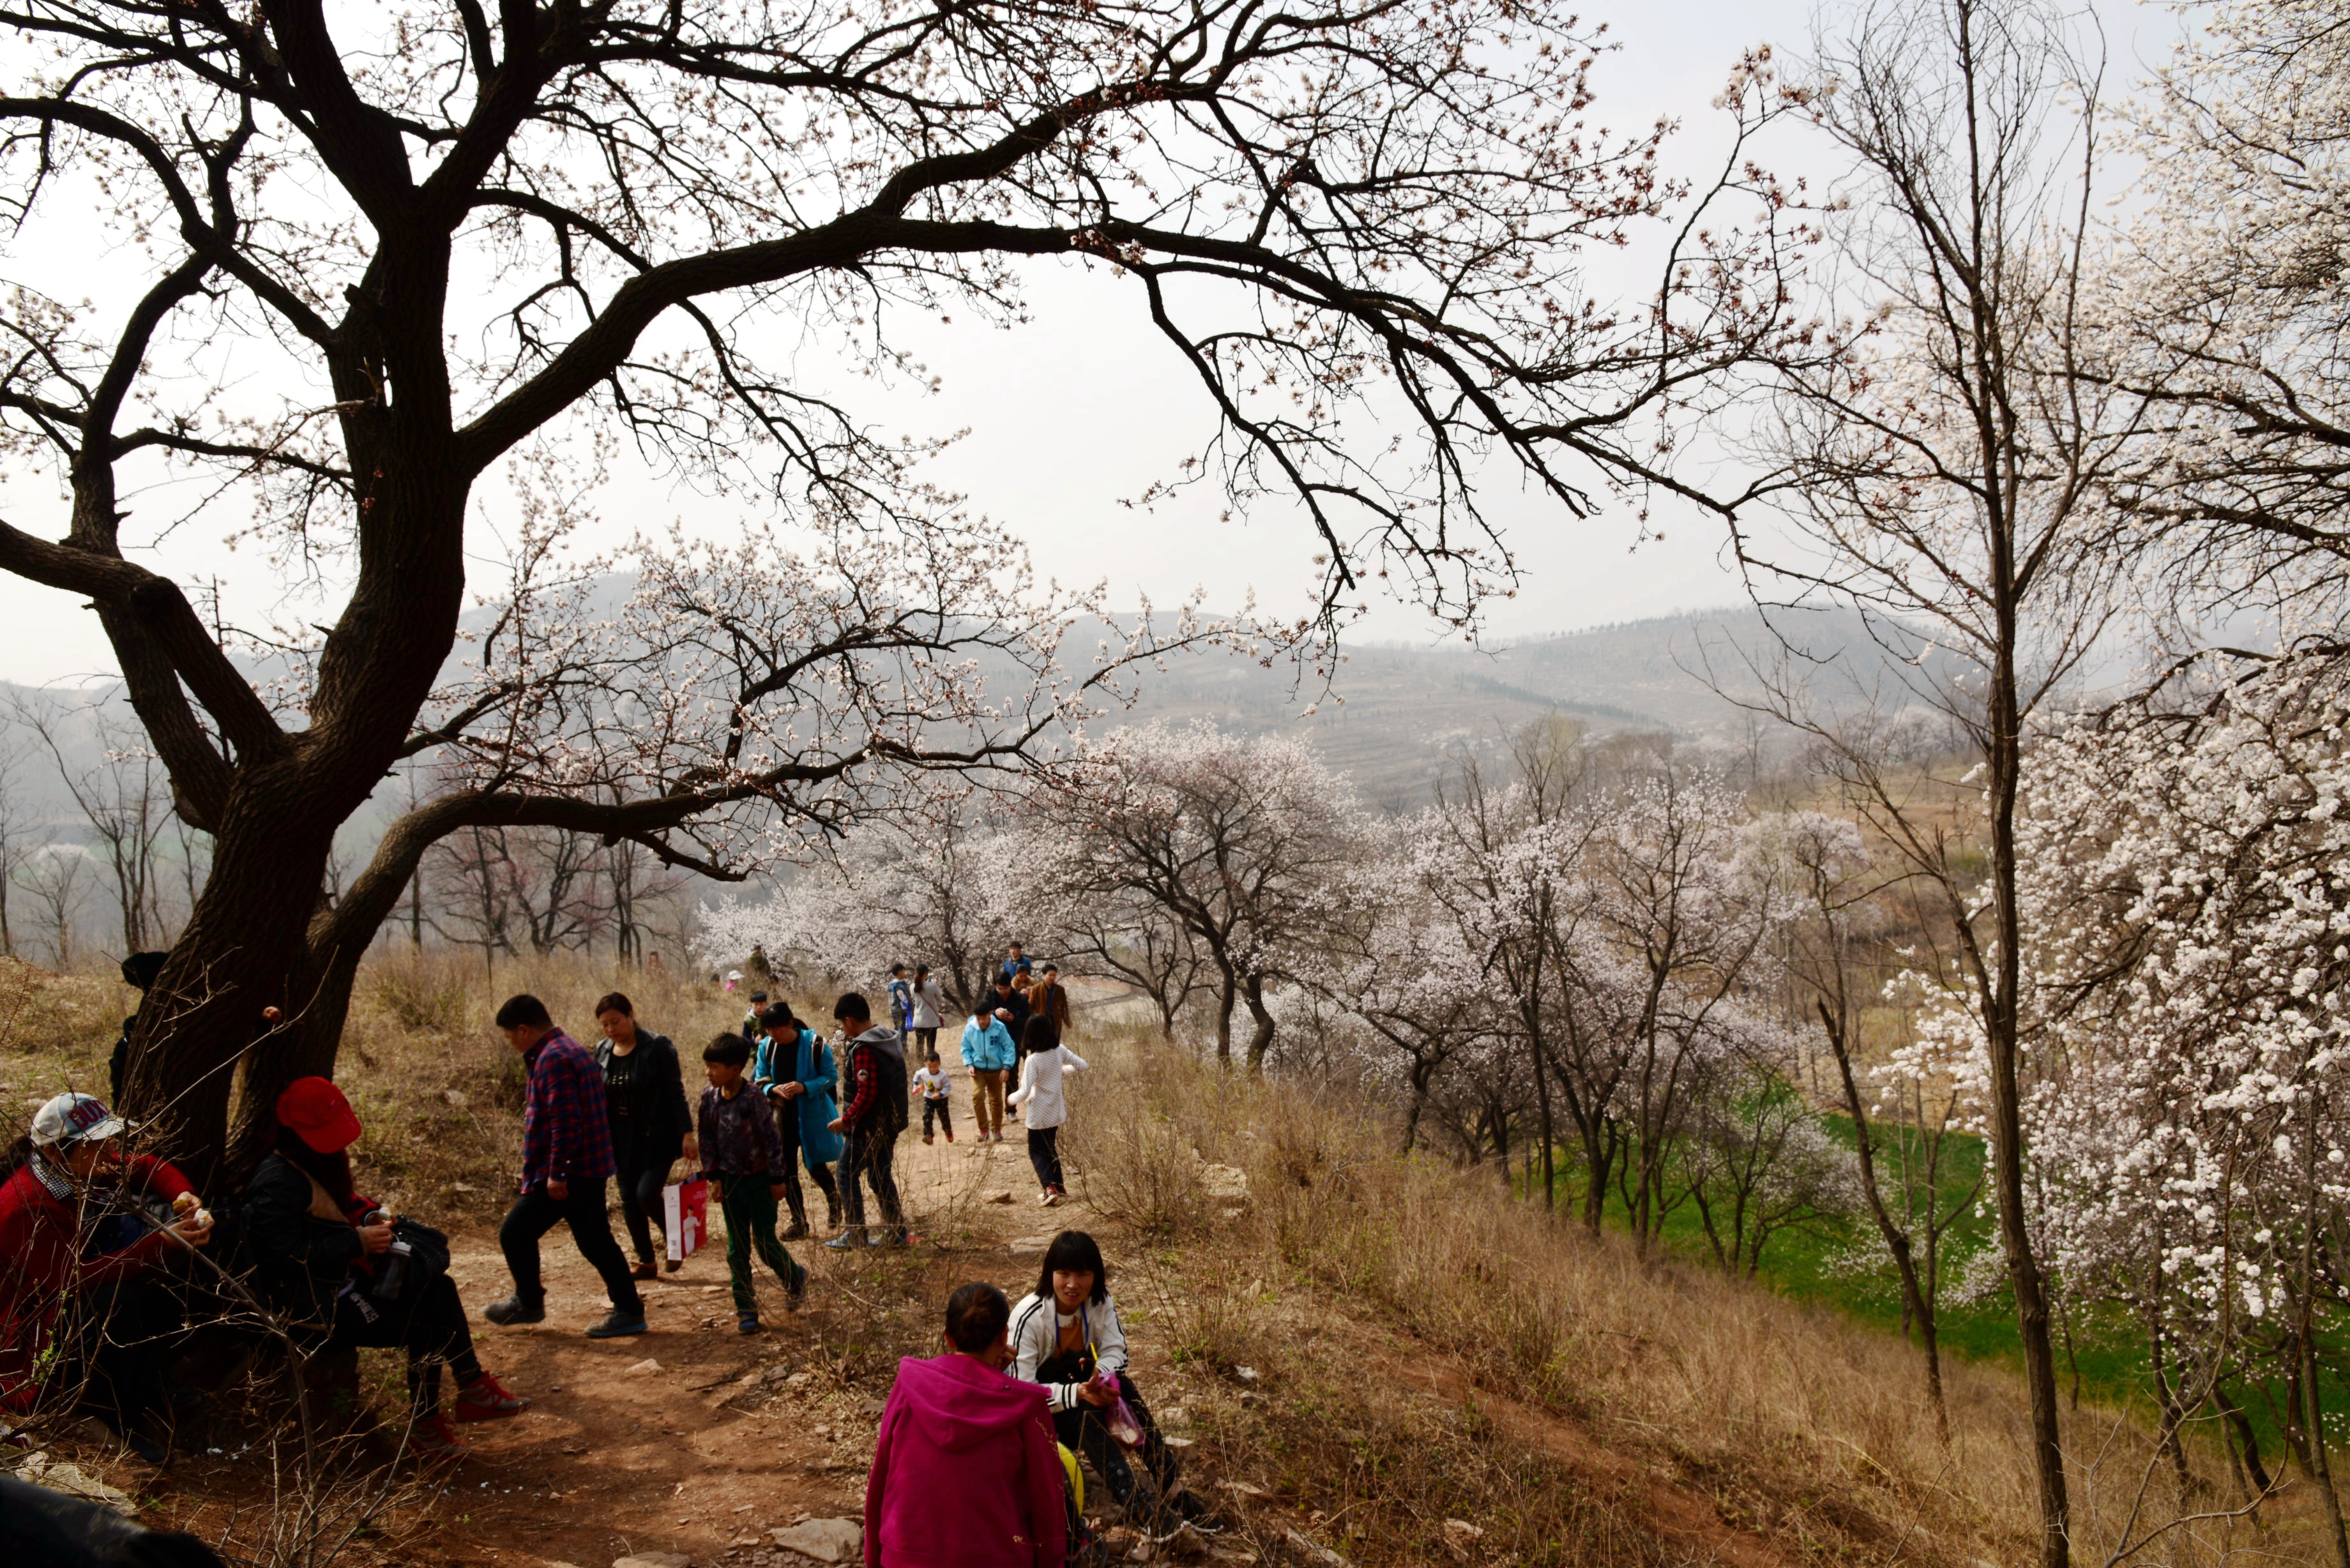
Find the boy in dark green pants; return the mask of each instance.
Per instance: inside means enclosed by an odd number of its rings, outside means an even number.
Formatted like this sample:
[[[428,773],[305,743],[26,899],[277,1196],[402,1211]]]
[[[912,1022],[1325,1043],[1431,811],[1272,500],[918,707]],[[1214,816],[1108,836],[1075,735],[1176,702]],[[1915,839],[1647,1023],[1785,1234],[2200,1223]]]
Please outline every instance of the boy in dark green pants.
[[[766,1096],[750,1090],[745,1075],[751,1047],[738,1033],[717,1035],[702,1053],[710,1086],[702,1092],[697,1120],[701,1166],[721,1204],[727,1232],[727,1257],[740,1333],[755,1334],[760,1327],[751,1260],[753,1248],[785,1285],[787,1308],[797,1311],[806,1293],[806,1271],[791,1258],[776,1236],[777,1203],[786,1190],[782,1175],[793,1153],[784,1143]]]

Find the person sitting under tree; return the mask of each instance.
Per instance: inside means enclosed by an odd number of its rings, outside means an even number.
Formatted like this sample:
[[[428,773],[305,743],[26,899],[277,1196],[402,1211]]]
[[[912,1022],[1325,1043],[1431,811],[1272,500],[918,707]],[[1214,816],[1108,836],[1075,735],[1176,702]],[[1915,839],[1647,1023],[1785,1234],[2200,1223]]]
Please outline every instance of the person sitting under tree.
[[[441,1369],[445,1364],[459,1382],[453,1419],[471,1423],[515,1415],[530,1405],[481,1366],[457,1286],[446,1272],[445,1243],[433,1268],[411,1251],[399,1272],[393,1271],[395,1218],[357,1192],[348,1153],[363,1129],[340,1089],[324,1077],[296,1079],[276,1104],[276,1146],[260,1163],[246,1189],[246,1237],[261,1293],[312,1353],[335,1346],[404,1348],[412,1425],[410,1441],[422,1454],[457,1456],[470,1450],[456,1436],[440,1398]]]

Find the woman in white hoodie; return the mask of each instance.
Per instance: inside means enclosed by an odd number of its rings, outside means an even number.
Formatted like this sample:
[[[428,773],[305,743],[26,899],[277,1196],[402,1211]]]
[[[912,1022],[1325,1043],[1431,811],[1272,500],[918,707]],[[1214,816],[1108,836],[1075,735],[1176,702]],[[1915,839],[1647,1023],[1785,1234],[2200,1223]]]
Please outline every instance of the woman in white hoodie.
[[[1188,1491],[1146,1402],[1129,1374],[1127,1339],[1108,1284],[1108,1270],[1095,1239],[1083,1231],[1063,1231],[1047,1248],[1035,1291],[1014,1307],[1008,1329],[1014,1377],[1042,1386],[1059,1442],[1091,1463],[1128,1517],[1158,1533],[1188,1524],[1205,1532],[1222,1529],[1220,1521]],[[1134,1426],[1120,1438],[1114,1407],[1122,1400]],[[1138,1462],[1153,1484],[1145,1491],[1133,1472]]]
[[[1041,1186],[1041,1203],[1055,1207],[1066,1195],[1063,1168],[1057,1150],[1057,1135],[1067,1116],[1064,1085],[1067,1072],[1086,1069],[1087,1063],[1060,1043],[1057,1029],[1048,1018],[1037,1014],[1026,1021],[1022,1044],[1024,1054],[1019,1088],[1007,1097],[1007,1103],[1020,1109],[1027,1133],[1028,1153]]]

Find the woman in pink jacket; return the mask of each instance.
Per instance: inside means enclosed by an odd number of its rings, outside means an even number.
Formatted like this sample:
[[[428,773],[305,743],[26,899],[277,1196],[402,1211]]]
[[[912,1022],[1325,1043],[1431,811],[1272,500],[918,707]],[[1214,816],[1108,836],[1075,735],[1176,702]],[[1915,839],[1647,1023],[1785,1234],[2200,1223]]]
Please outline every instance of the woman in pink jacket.
[[[1014,1355],[1007,1334],[1011,1305],[991,1283],[970,1283],[956,1290],[945,1309],[947,1353],[931,1360],[903,1359],[882,1417],[866,1498],[864,1557],[868,1568],[1062,1568],[1066,1551],[1064,1475],[1043,1387],[1004,1375]]]

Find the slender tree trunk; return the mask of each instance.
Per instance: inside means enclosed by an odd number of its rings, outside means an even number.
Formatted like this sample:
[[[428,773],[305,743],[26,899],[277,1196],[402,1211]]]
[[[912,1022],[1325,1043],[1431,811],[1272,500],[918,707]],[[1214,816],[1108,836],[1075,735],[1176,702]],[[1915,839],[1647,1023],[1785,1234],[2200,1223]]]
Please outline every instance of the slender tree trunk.
[[[1905,1338],[1911,1322],[1917,1324],[1924,1356],[1927,1391],[1939,1438],[1947,1446],[1950,1432],[1940,1372],[1934,1308],[1921,1286],[1909,1231],[1896,1222],[1884,1200],[1866,1105],[1856,1084],[1843,1016],[1821,998],[1816,1005],[1836,1064],[1845,1106],[1855,1126],[1857,1164],[1865,1197],[1882,1239],[1895,1264],[1902,1293]],[[1934,1202],[1930,1179],[1928,1186],[1929,1206]],[[1934,1210],[1929,1207],[1929,1227],[1932,1226]]]
[[[1276,1022],[1263,998],[1263,976],[1252,974],[1242,991],[1253,1022],[1253,1029],[1247,1051],[1247,1063],[1252,1073],[1261,1072],[1263,1059],[1275,1037]]]

